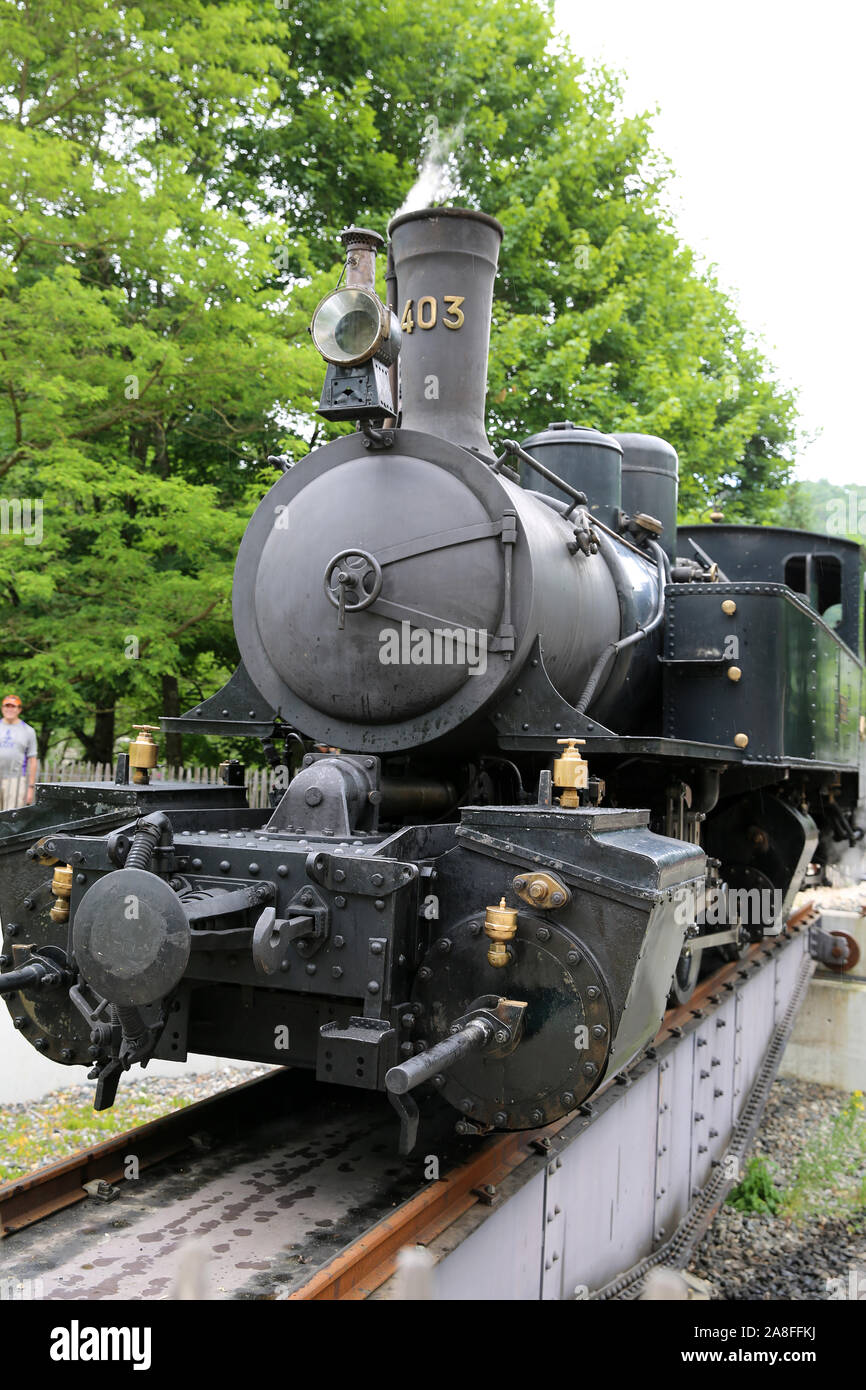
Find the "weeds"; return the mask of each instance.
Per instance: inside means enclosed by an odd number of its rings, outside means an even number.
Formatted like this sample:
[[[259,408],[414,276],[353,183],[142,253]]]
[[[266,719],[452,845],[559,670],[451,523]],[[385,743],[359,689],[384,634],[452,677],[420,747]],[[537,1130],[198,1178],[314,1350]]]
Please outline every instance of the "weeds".
[[[771,1215],[777,1215],[782,1199],[782,1192],[774,1183],[772,1172],[766,1161],[760,1157],[751,1157],[748,1161],[743,1179],[731,1192],[727,1199],[728,1204],[743,1212],[760,1212]]]
[[[727,1203],[742,1212],[759,1212],[797,1222],[813,1217],[850,1217],[866,1210],[866,1120],[863,1091],[854,1091],[844,1108],[831,1121],[825,1122],[806,1145],[791,1182],[783,1188],[777,1185],[774,1178],[776,1167],[760,1157],[749,1158],[743,1180],[727,1197]]]
[[[844,1109],[827,1125],[822,1126],[803,1154],[792,1182],[784,1193],[781,1214],[795,1220],[817,1214],[844,1216],[862,1211],[866,1205],[866,1127],[863,1092],[858,1090],[853,1093]]]
[[[52,1097],[49,1105],[38,1103],[25,1111],[0,1114],[0,1183],[13,1181],[34,1170],[53,1162],[189,1104],[190,1100],[150,1096],[143,1090],[122,1096],[111,1110],[94,1113],[91,1099]]]

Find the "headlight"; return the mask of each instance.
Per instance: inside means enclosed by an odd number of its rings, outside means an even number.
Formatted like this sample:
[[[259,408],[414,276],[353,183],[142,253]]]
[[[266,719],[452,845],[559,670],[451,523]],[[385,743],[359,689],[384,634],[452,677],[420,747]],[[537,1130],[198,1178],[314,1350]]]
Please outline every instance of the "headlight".
[[[344,366],[358,365],[376,356],[387,363],[393,361],[399,348],[399,328],[394,317],[372,291],[356,288],[342,288],[331,292],[320,302],[313,316],[311,330],[315,345],[325,361]]]

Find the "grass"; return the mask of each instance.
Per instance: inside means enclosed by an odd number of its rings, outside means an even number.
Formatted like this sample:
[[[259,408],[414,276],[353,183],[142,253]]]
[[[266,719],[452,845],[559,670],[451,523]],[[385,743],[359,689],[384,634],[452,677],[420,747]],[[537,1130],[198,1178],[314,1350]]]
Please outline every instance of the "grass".
[[[824,1122],[806,1145],[791,1181],[783,1187],[775,1181],[776,1166],[759,1157],[749,1158],[743,1179],[729,1194],[727,1202],[737,1210],[777,1215],[789,1221],[799,1222],[815,1216],[845,1218],[866,1212],[866,1120],[863,1091],[853,1092],[844,1108],[831,1120]]]
[[[830,1216],[848,1216],[866,1210],[866,1123],[863,1093],[858,1090],[853,1093],[844,1109],[830,1122],[822,1125],[803,1153],[792,1183],[785,1189],[780,1214],[794,1220],[822,1214]]]
[[[186,1097],[151,1097],[144,1091],[134,1091],[120,1098],[111,1110],[96,1113],[87,1098],[64,1099],[62,1094],[49,1097],[21,1112],[0,1114],[0,1183],[11,1182],[38,1168],[59,1160],[191,1103]]]

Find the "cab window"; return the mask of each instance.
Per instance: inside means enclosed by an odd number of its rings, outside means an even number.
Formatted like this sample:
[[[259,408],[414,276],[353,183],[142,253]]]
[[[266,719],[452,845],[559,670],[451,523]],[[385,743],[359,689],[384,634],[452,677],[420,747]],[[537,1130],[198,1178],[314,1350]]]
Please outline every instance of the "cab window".
[[[829,627],[837,629],[842,622],[842,586],[841,563],[837,557],[829,554],[792,555],[786,560],[784,582],[788,587],[804,596],[812,608],[820,614]]]

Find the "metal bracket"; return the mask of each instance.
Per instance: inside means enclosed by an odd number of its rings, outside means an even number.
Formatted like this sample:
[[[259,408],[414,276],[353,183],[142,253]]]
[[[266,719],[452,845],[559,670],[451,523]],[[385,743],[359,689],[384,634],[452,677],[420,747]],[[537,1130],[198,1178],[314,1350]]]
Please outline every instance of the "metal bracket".
[[[408,1156],[414,1148],[417,1138],[419,1123],[419,1108],[411,1093],[400,1095],[389,1092],[389,1098],[400,1120],[400,1131],[398,1145],[398,1151],[401,1156]]]
[[[94,1110],[98,1112],[111,1108],[115,1101],[120,1078],[125,1069],[122,1063],[116,1059],[112,1059],[100,1068],[96,1068],[88,1075],[88,1079],[97,1079],[93,1105]]]
[[[163,717],[160,721],[162,731],[225,736],[253,736],[264,738],[277,736],[278,724],[275,715],[269,711],[242,662],[222,689],[181,716]]]
[[[284,834],[299,833],[309,837],[320,835],[347,840],[358,834],[375,833],[378,826],[378,808],[381,801],[380,780],[380,760],[376,757],[344,754],[306,755],[302,767],[292,780],[264,828],[266,833]]]
[[[396,1050],[397,1032],[387,1020],[355,1016],[351,1016],[346,1027],[333,1020],[320,1026],[316,1060],[316,1080],[374,1090],[381,1089],[384,1073]]]
[[[485,1020],[493,1031],[492,1040],[484,1050],[487,1056],[503,1057],[514,1051],[520,1039],[523,1021],[527,1005],[525,1001],[517,1001],[494,995],[486,995],[478,998],[464,1015],[454,1020],[449,1030],[452,1035],[458,1033],[473,1019]]]
[[[315,953],[327,940],[330,918],[330,908],[328,903],[314,888],[303,888],[296,893],[287,906],[287,918],[288,940],[293,941],[296,949],[300,955],[307,957]]]
[[[612,731],[597,721],[577,712],[556,690],[545,668],[541,640],[536,638],[530,660],[521,672],[519,687],[511,689],[498,705],[491,717],[500,747],[507,749],[537,748],[545,752],[562,731],[579,738],[591,734],[594,738],[616,737]]]
[[[245,886],[241,888],[203,899],[181,897],[181,902],[191,925],[197,922],[244,911],[268,902],[274,895],[273,883],[265,882]]]
[[[740,945],[741,926],[737,924],[736,926],[722,932],[691,937],[685,941],[682,950],[682,954],[689,954],[724,945],[731,944]]]
[[[329,891],[379,897],[384,897],[411,883],[418,875],[418,865],[370,857],[360,858],[313,851],[306,857],[306,875]]]

